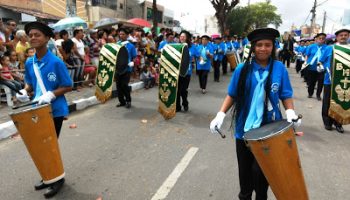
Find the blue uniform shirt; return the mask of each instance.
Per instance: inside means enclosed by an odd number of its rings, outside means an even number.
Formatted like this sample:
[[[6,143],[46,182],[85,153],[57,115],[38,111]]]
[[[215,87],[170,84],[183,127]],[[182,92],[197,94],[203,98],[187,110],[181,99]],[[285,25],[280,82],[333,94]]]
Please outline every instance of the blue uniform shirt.
[[[233,50],[234,47],[232,42],[230,41],[226,41],[226,45],[227,49],[228,52]]]
[[[200,63],[201,58],[197,59],[197,70],[208,70],[209,72],[211,65],[211,61],[210,57],[205,54],[208,52],[209,52],[212,56],[214,52],[213,47],[209,42],[206,46],[202,45],[198,45],[197,50],[199,54],[199,57],[202,57],[205,61],[205,63],[203,64]]]
[[[241,48],[241,45],[239,41],[235,41],[234,40],[233,45],[236,51],[240,48]]]
[[[288,73],[284,65],[279,61],[274,60],[273,70],[271,76],[271,88],[269,98],[272,108],[268,108],[267,121],[262,121],[265,123],[273,121],[282,119],[282,114],[281,116],[280,109],[279,100],[284,100],[293,97],[293,92],[292,87],[289,78]],[[258,65],[253,59],[253,68],[252,73],[248,74],[247,79],[247,84],[250,80],[251,87],[249,95],[245,104],[242,109],[250,109],[251,101],[253,96],[254,90],[257,84],[257,81],[254,75],[255,71],[259,71],[260,76],[265,70],[269,70],[269,65],[265,68]],[[241,71],[245,63],[240,63],[237,67],[232,76],[228,89],[228,95],[235,99],[237,98],[237,91],[238,83]],[[235,124],[235,137],[238,139],[243,139],[244,131],[244,127],[246,119],[247,118],[243,119],[243,112],[241,112],[236,119]]]
[[[329,45],[331,46],[327,46],[325,50],[320,59],[320,61],[323,65],[325,69],[324,84],[325,85],[331,85],[331,78],[330,74],[331,70],[331,65],[333,53],[333,45]]]
[[[315,43],[316,44],[308,45],[310,46],[306,49],[305,54],[305,55],[308,56],[307,64],[308,62],[310,65],[308,68],[309,68],[309,70],[313,71],[317,71],[317,64],[319,60],[322,56],[322,55],[324,52],[327,46],[327,45],[324,44],[320,45],[319,45]],[[313,59],[313,58],[317,52],[319,47],[320,49],[321,47],[321,57],[317,60],[311,65],[312,64],[310,63]]]
[[[126,48],[128,52],[128,63],[132,61],[133,61],[134,57],[135,59],[137,55],[137,53],[135,46],[131,43],[129,42],[125,42],[125,43],[121,41],[117,42],[120,44],[124,44],[124,45]],[[127,71],[130,72],[132,72],[133,69],[134,68],[129,66]]]
[[[192,62],[194,59],[194,58],[199,56],[199,54],[198,54],[196,46],[193,43],[190,48],[189,46],[189,67],[186,75],[187,75],[191,76],[192,74],[192,70],[193,66]]]
[[[214,55],[214,60],[217,61],[222,61],[224,56],[225,54],[226,56],[226,50],[227,52],[226,46],[224,42],[221,42],[218,44],[213,43]]]
[[[34,72],[33,65],[33,60],[39,66],[39,70],[45,87],[47,91],[53,91],[60,87],[71,87],[73,83],[69,75],[66,65],[59,58],[55,56],[48,50],[44,57],[39,61],[36,54],[28,59],[25,64],[25,82],[33,88],[34,92],[34,96],[35,96],[42,92],[36,90],[37,86],[37,80]],[[57,96],[55,100],[51,102],[52,111],[54,117],[60,117],[69,115],[68,105],[64,95],[60,95],[62,96]]]

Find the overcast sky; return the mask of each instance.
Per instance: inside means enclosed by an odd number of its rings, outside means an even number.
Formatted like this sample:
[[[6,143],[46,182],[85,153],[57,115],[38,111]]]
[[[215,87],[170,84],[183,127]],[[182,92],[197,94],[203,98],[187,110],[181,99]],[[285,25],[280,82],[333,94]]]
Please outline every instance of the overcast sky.
[[[215,12],[209,0],[157,0],[157,3],[163,5],[168,8],[174,10],[175,14],[175,19],[180,19],[181,24],[186,28],[193,28],[193,23],[200,27],[203,23],[203,15],[214,15]],[[279,29],[281,31],[288,31],[293,23],[298,27],[299,27],[305,23],[310,24],[311,14],[308,16],[315,0],[271,0],[271,3],[277,7],[278,14],[281,14],[283,23]],[[340,21],[344,13],[344,9],[350,9],[350,0],[318,0],[317,4],[323,4],[317,7],[316,16],[316,23],[322,25],[323,15],[324,11],[327,11],[326,30],[328,33],[337,29],[342,25]],[[246,6],[249,0],[241,0],[239,5]],[[250,0],[250,3],[263,2],[265,0]],[[188,13],[188,15],[180,17],[181,13]]]

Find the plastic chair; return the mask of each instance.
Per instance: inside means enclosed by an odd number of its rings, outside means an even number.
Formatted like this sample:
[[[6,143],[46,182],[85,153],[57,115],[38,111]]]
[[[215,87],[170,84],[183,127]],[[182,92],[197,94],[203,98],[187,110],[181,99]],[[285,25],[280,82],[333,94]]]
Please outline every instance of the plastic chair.
[[[12,99],[11,89],[4,85],[0,84],[0,90],[4,90],[6,97],[6,101],[8,106],[11,107],[14,105]],[[0,101],[1,103],[1,98],[2,94],[0,94]]]

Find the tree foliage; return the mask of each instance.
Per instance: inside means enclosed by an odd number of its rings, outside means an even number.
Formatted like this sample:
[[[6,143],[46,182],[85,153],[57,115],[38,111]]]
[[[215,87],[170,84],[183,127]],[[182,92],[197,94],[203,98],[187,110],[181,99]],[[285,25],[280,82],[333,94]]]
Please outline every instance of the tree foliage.
[[[230,4],[227,0],[209,0],[213,6],[216,12],[215,13],[216,19],[217,17],[219,27],[221,34],[224,34],[225,31],[227,26],[227,17],[228,15],[239,2],[239,0],[231,0]]]
[[[268,1],[265,2],[261,2],[245,7],[238,7],[232,10],[229,14],[227,21],[227,23],[231,33],[241,35],[250,31],[257,28],[262,28],[266,27],[270,24],[273,24],[277,29],[282,22],[281,16],[276,13],[277,9],[276,6],[273,5]]]

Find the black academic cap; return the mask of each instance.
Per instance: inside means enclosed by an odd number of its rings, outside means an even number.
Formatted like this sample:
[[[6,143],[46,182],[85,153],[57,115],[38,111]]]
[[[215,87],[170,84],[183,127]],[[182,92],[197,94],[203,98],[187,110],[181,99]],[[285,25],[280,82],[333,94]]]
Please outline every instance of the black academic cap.
[[[206,39],[210,40],[210,37],[207,35],[203,35],[202,34],[201,39],[203,38],[207,38]]]
[[[328,36],[324,33],[318,33],[315,37],[314,35],[314,39],[318,37],[324,35],[322,36],[326,36],[324,37]]]
[[[348,29],[341,29],[337,31],[336,30],[335,35],[337,35],[342,32],[346,32],[350,33],[350,30]]]
[[[24,28],[25,31],[28,36],[30,31],[30,30],[35,29],[39,30],[40,31],[45,35],[49,37],[53,37],[54,35],[54,34],[51,28],[47,25],[43,23],[35,21],[36,22],[31,22],[26,24]]]
[[[186,34],[187,37],[190,38],[192,37],[191,33],[185,30],[183,30],[180,32],[180,36],[182,33]]]
[[[248,34],[248,40],[251,42],[253,42],[265,39],[269,39],[274,41],[275,39],[276,38],[280,36],[280,34],[276,29],[270,28],[259,28],[261,29],[256,29]]]

